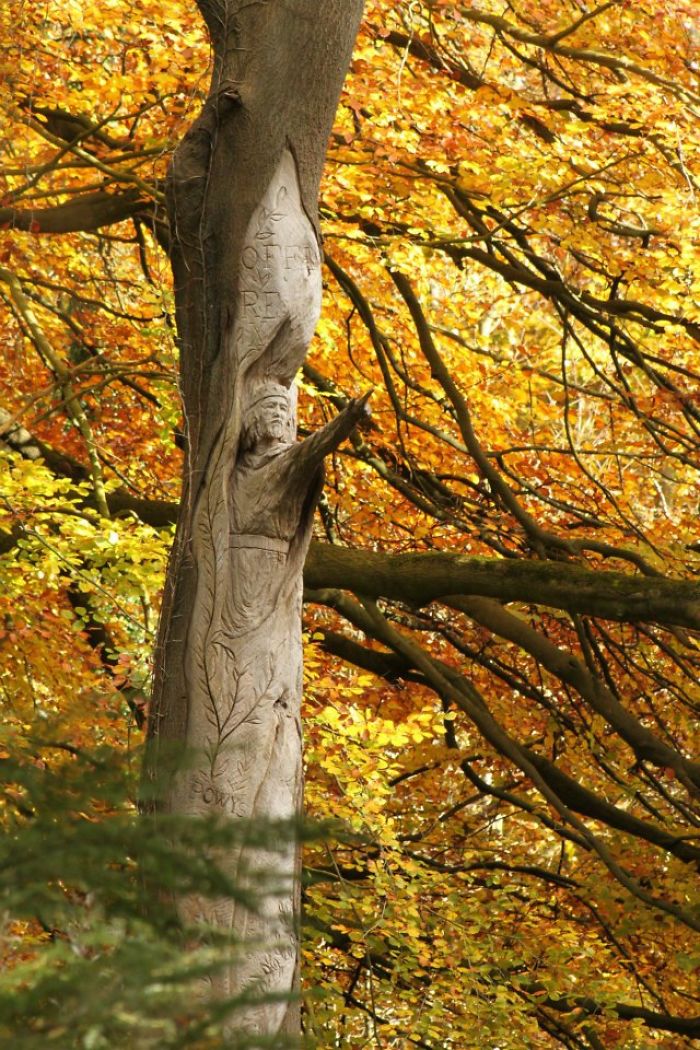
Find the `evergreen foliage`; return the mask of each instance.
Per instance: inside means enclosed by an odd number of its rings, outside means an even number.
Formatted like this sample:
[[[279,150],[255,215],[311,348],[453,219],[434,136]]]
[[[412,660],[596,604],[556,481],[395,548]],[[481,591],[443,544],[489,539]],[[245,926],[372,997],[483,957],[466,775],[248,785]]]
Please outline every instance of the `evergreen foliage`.
[[[297,832],[288,826],[251,827],[231,822],[159,818],[159,835],[134,806],[135,779],[124,772],[123,755],[108,748],[64,756],[61,746],[31,739],[23,748],[6,748],[0,765],[2,818],[0,846],[0,899],[4,921],[0,983],[0,1045],[26,1050],[54,1047],[70,1050],[112,1050],[117,1047],[151,1050],[269,1047],[270,1043],[242,1035],[232,1038],[224,1033],[223,1020],[244,1003],[265,1001],[252,990],[245,998],[212,1004],[202,994],[209,976],[245,949],[220,932],[182,929],[172,901],[189,893],[238,900],[255,912],[259,896],[231,882],[216,863],[217,852],[242,843],[271,850]],[[246,882],[270,893],[263,871]]]

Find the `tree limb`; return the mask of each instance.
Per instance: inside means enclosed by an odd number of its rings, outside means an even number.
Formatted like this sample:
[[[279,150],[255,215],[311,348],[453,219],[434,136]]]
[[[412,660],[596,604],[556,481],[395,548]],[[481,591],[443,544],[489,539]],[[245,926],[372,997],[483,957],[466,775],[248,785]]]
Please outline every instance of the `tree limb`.
[[[445,551],[432,551],[397,555],[325,545],[317,542],[311,545],[305,566],[305,583],[310,588],[340,588],[373,597],[397,600],[420,606],[435,600],[449,601],[451,596],[472,595],[495,598],[505,602],[523,602],[543,605],[585,615],[626,622],[637,620],[700,629],[700,585],[687,580],[636,576],[589,569],[567,562],[547,562],[478,558]]]

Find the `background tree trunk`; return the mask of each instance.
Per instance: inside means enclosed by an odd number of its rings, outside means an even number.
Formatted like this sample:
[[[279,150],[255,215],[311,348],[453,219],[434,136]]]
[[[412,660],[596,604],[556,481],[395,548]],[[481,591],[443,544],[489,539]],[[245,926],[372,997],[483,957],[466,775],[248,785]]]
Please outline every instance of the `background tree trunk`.
[[[169,172],[168,196],[187,446],[182,508],[168,577],[157,652],[146,776],[160,778],[172,754],[185,748],[192,757],[187,772],[171,776],[159,797],[164,810],[185,814],[224,814],[245,819],[293,818],[301,804],[301,738],[298,718],[301,687],[301,574],[323,456],[350,431],[363,407],[355,403],[334,425],[300,445],[293,444],[294,377],[303,360],[318,317],[321,294],[321,259],[316,200],[328,136],[361,14],[362,0],[199,0],[213,42],[214,68],[210,92],[201,114],[177,150]],[[223,863],[231,877],[243,879],[243,866],[271,868],[285,895],[270,898],[254,918],[227,901],[189,900],[180,906],[186,919],[205,918],[238,936],[256,939],[242,964],[215,979],[215,994],[227,996],[251,990],[293,995],[298,981],[297,850],[285,854],[228,856]],[[266,1036],[298,1032],[298,1006],[285,1001],[247,1009],[239,1024],[250,1032]]]

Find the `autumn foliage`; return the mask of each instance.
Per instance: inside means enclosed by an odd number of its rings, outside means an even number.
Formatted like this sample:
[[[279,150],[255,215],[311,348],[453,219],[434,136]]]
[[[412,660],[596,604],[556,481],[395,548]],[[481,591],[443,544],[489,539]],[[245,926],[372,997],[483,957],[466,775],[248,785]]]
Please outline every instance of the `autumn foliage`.
[[[520,3],[370,0],[332,137],[321,201],[326,253],[324,313],[300,382],[301,434],[322,423],[353,397],[373,386],[372,417],[330,462],[307,571],[305,717],[308,815],[334,829],[307,850],[305,868],[306,1031],[319,1047],[676,1050],[700,1035],[697,965],[700,764],[691,760],[698,713],[700,605],[698,533],[700,274],[700,21],[692,0]],[[194,4],[185,0],[50,0],[41,6],[12,0],[0,8],[0,686],[7,827],[28,822],[17,767],[54,776],[102,747],[138,763],[163,575],[176,517],[186,422],[181,419],[163,185],[169,158],[205,96],[210,50]],[[27,906],[4,929],[4,962],[35,967],[50,938]]]

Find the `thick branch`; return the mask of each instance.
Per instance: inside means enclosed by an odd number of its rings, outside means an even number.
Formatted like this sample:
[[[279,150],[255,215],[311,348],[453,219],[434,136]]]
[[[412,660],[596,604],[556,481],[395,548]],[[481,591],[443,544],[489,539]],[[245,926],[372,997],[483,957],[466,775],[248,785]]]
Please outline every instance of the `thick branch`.
[[[642,577],[588,569],[571,563],[504,560],[469,557],[457,553],[432,551],[413,554],[391,555],[366,550],[360,551],[314,543],[310,549],[305,566],[305,583],[310,588],[341,588],[372,597],[404,601],[419,606],[454,595],[477,595],[506,601],[539,604],[576,613],[619,621],[648,621],[700,629],[700,585],[686,580]]]
[[[373,650],[341,633],[323,629],[315,629],[314,637],[325,652],[338,657],[346,662],[392,682],[398,679],[411,680],[422,680],[422,677],[418,675],[404,658],[392,652]],[[314,600],[313,592],[309,592],[307,600]]]
[[[10,207],[0,208],[0,227],[16,229],[36,233],[61,234],[79,231],[87,232],[118,223],[137,216],[152,217],[153,204],[145,199],[142,193],[133,188],[121,193],[98,192],[83,195],[53,207],[37,209],[23,209]]]

